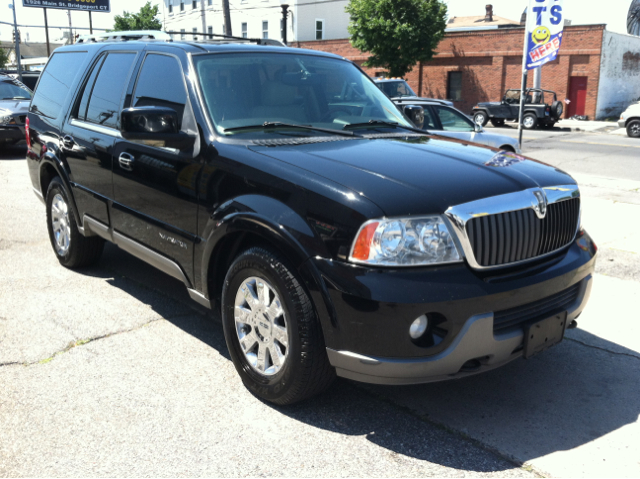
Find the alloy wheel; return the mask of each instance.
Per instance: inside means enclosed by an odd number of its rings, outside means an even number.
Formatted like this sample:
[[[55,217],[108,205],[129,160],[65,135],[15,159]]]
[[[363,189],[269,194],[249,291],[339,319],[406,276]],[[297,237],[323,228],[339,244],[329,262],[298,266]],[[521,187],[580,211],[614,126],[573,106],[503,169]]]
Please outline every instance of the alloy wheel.
[[[60,193],[56,193],[51,204],[51,215],[52,229],[55,241],[55,248],[58,255],[63,256],[68,252],[70,244],[70,238],[71,234],[69,220],[69,209],[67,203]]]
[[[257,277],[249,277],[242,282],[237,292],[234,307],[234,317],[237,336],[243,353],[251,368],[260,374],[266,376],[272,376],[278,373],[284,365],[287,358],[288,346],[287,319],[280,299],[274,287],[264,279]]]

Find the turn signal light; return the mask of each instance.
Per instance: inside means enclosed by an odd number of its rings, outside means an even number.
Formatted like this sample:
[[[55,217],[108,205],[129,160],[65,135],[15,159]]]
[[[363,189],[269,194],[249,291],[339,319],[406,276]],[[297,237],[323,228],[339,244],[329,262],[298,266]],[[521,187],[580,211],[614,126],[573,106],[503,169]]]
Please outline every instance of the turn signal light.
[[[353,258],[364,261],[368,260],[370,256],[370,249],[373,236],[379,224],[378,222],[372,222],[362,228],[355,242],[352,255]]]

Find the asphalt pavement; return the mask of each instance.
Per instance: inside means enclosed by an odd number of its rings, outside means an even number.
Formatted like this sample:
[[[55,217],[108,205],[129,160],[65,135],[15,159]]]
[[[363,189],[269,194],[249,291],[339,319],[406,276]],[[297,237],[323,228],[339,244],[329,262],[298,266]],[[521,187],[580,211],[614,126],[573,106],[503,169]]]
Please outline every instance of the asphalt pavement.
[[[243,387],[228,356],[219,320],[190,300],[182,284],[110,245],[97,266],[76,272],[62,268],[53,255],[46,232],[44,207],[32,192],[22,148],[0,151],[0,418],[0,476],[360,476],[528,477],[533,476],[640,477],[640,324],[637,311],[640,287],[640,214],[639,142],[606,133],[544,131],[527,137],[523,153],[570,171],[583,185],[583,222],[600,247],[594,287],[589,305],[563,343],[532,360],[514,362],[498,370],[457,381],[408,387],[367,386],[340,378],[326,394],[290,408],[275,407],[257,400]],[[599,149],[605,145],[575,146],[589,143],[613,143],[609,155]]]

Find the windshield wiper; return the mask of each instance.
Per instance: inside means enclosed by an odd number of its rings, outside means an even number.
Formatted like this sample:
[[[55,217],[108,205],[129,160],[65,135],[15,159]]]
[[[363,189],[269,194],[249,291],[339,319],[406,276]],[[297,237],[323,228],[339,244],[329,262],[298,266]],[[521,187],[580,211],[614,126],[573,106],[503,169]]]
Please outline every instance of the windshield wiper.
[[[337,135],[348,136],[354,136],[355,134],[349,131],[336,130],[327,128],[315,127],[308,125],[293,124],[278,122],[264,122],[263,124],[242,126],[223,129],[225,133],[229,132],[253,129],[269,129],[282,127],[283,128],[295,128],[328,133]]]
[[[381,127],[397,128],[401,128],[420,133],[427,134],[429,133],[423,130],[417,128],[401,125],[396,122],[385,121],[379,120],[369,120],[368,122],[358,123],[353,123],[345,125],[342,129],[347,130],[353,128],[374,127],[383,126]]]

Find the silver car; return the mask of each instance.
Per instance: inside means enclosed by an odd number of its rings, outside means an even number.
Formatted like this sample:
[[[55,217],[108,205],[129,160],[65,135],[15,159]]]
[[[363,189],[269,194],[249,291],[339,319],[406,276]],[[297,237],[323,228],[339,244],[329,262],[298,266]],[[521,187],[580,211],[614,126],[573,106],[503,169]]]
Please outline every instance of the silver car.
[[[487,133],[480,125],[476,125],[473,120],[462,112],[442,101],[437,100],[419,101],[409,98],[399,99],[395,98],[391,100],[401,109],[410,105],[422,106],[424,110],[424,123],[418,127],[442,136],[476,143],[520,154],[521,151],[517,140],[505,135]]]
[[[0,75],[0,146],[16,144],[25,140],[25,122],[32,95],[32,91],[19,81],[9,76],[4,75]]]

